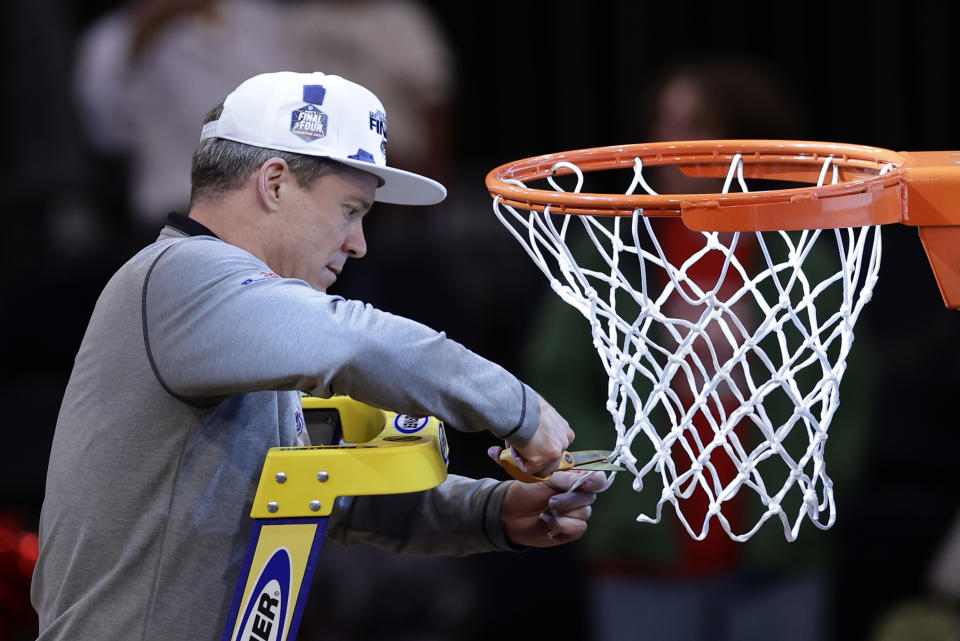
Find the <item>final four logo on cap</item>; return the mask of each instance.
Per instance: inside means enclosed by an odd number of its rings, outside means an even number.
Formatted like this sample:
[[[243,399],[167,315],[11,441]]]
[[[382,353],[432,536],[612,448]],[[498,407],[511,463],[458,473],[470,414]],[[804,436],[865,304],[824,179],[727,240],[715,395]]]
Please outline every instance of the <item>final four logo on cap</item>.
[[[303,85],[303,99],[307,104],[292,111],[290,131],[298,137],[307,142],[325,137],[327,133],[328,115],[317,106],[322,104],[327,90],[321,85]]]

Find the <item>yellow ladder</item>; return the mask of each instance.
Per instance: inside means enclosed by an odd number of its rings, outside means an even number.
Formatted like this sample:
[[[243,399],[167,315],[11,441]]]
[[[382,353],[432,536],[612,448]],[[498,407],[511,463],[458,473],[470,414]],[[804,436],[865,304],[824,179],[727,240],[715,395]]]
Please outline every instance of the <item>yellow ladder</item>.
[[[327,399],[302,397],[304,426],[327,424],[337,445],[270,448],[266,457],[250,515],[255,522],[222,641],[294,641],[331,511],[338,497],[419,492],[437,486],[446,479],[449,450],[442,423],[434,417],[412,417],[374,408],[344,396]]]

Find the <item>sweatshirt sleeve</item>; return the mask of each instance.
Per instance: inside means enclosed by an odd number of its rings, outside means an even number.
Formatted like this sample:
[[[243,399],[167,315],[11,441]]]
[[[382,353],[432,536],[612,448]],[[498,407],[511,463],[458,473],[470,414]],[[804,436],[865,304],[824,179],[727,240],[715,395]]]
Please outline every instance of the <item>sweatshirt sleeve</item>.
[[[442,484],[428,491],[407,494],[351,497],[346,498],[343,513],[336,512],[327,536],[347,547],[360,543],[372,545],[398,553],[411,554],[460,556],[491,551],[516,551],[521,549],[508,542],[502,528],[500,514],[504,498],[511,481],[499,481],[492,479],[472,479],[450,474]]]
[[[234,394],[260,390],[300,390],[316,396],[346,395],[373,406],[410,415],[435,416],[457,430],[488,432],[522,445],[534,434],[540,419],[536,393],[503,368],[475,354],[443,334],[414,321],[377,310],[369,305],[316,291],[302,280],[281,278],[250,253],[207,236],[172,241],[157,254],[147,271],[143,286],[142,315],[145,350],[158,379],[169,393],[194,405],[208,405]]]

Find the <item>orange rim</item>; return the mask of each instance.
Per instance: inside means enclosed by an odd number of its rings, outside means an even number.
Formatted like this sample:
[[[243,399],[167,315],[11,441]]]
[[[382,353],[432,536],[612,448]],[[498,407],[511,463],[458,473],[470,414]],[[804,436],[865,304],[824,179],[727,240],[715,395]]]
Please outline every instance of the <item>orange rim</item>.
[[[582,215],[629,216],[639,209],[645,216],[680,216],[689,228],[702,231],[754,231],[843,227],[900,222],[904,191],[901,170],[908,156],[891,150],[853,144],[772,140],[714,140],[655,143],[602,147],[542,155],[504,164],[488,173],[485,183],[490,194],[511,207],[540,211],[549,206],[553,213]],[[743,177],[810,183],[807,187],[750,192],[671,195],[575,193],[533,188],[506,182],[513,179],[522,183],[574,172],[556,164],[567,161],[586,172],[632,167],[638,158],[645,166],[676,165],[686,174],[707,177],[725,176],[736,155],[742,156]],[[832,158],[831,171],[836,168],[840,179],[836,184],[816,186],[826,159]]]

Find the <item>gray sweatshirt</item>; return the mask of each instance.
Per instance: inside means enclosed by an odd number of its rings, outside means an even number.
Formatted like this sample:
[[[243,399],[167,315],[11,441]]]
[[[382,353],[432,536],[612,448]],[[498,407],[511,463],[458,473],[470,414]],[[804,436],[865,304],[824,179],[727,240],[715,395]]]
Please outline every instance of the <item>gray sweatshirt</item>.
[[[66,389],[54,435],[40,526],[40,554],[32,584],[32,601],[39,614],[40,639],[87,640],[220,639],[252,526],[249,513],[267,448],[308,444],[306,432],[297,428],[301,392],[323,397],[341,393],[371,405],[406,414],[438,417],[449,427],[470,431],[484,430],[523,444],[535,431],[540,420],[536,394],[509,373],[427,327],[356,302],[315,291],[302,280],[279,278],[258,258],[211,235],[191,235],[168,225],[157,242],[141,251],[114,275],[97,301]],[[357,498],[341,501],[331,518],[327,536],[347,545],[362,541],[406,553],[459,555],[509,548],[498,519],[506,484],[490,479],[474,480],[452,475],[439,488],[415,494]],[[181,217],[179,227],[203,234],[202,226]]]

